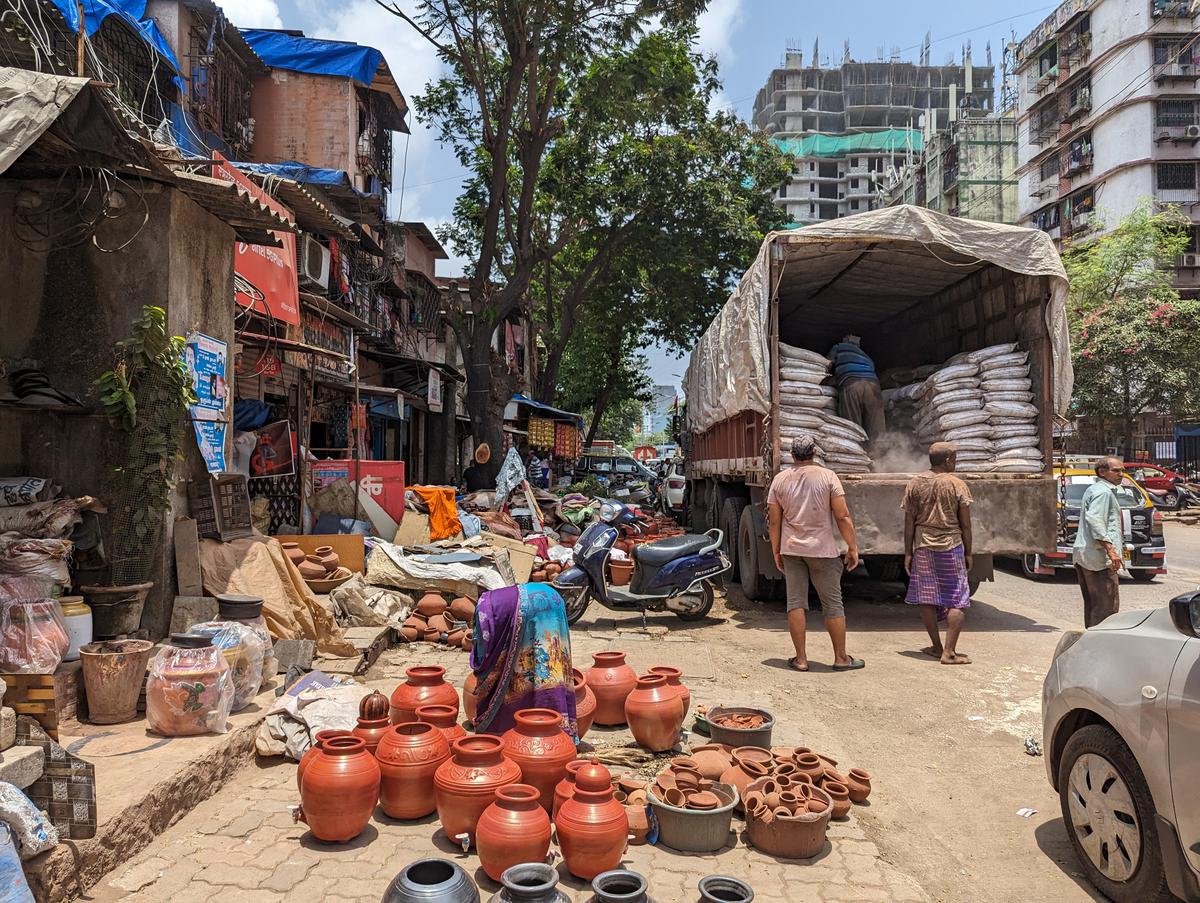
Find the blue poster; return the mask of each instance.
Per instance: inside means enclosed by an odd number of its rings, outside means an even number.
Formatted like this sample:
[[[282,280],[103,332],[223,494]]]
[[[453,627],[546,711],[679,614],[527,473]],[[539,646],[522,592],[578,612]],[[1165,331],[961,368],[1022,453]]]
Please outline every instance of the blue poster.
[[[196,333],[188,337],[185,355],[187,369],[193,380],[197,402],[190,409],[198,447],[210,473],[220,473],[226,470],[225,452],[227,427],[228,385],[226,378],[227,358],[227,344],[209,336]]]

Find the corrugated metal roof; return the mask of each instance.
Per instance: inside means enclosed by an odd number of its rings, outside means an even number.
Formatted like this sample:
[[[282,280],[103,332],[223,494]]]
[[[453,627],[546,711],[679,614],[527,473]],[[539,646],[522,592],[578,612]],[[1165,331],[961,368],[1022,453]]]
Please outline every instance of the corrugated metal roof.
[[[233,227],[239,238],[250,243],[278,246],[278,242],[268,235],[273,231],[296,231],[296,225],[280,215],[230,182],[198,174],[178,171],[175,174],[177,187],[206,210]]]

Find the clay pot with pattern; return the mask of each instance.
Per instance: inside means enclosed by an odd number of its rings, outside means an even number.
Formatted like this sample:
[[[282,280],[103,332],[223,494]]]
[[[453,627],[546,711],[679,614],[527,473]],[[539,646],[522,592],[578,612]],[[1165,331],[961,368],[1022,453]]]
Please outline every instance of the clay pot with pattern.
[[[449,607],[450,612],[455,619],[469,625],[473,623],[475,612],[475,604],[469,599],[465,597],[457,597],[450,602]]]
[[[429,724],[439,729],[449,744],[468,735],[465,729],[458,721],[457,713],[451,706],[437,704],[421,706],[416,709],[417,721]]]
[[[684,717],[683,702],[678,692],[668,685],[666,677],[658,673],[637,678],[635,689],[627,697],[624,704],[626,720],[637,744],[652,752],[662,752],[672,748],[679,737]]]
[[[467,677],[463,685],[462,692],[463,710],[468,721],[474,722],[475,717],[477,713],[478,697],[476,693],[478,682],[476,675],[472,672]]]
[[[585,674],[586,682],[596,696],[597,704],[594,716],[594,723],[602,725],[620,725],[626,723],[624,705],[626,699],[636,686],[637,676],[633,669],[625,663],[625,652],[612,651],[593,654],[594,664]]]
[[[439,730],[431,725],[417,722],[408,722],[391,726],[382,737],[376,751],[382,774],[380,801],[383,811],[392,818],[407,820],[421,818],[431,814],[436,808],[432,782],[437,769],[450,757],[450,746]]]
[[[416,611],[427,618],[437,615],[443,615],[448,606],[443,597],[438,593],[434,591],[429,591],[424,594],[418,602],[416,606]]]
[[[515,726],[503,735],[506,755],[520,766],[523,783],[534,786],[539,792],[541,805],[548,812],[552,811],[555,786],[564,778],[568,764],[577,757],[575,743],[563,729],[562,716],[557,710],[531,708],[517,711],[514,716]]]
[[[459,706],[458,692],[444,680],[445,669],[438,666],[416,666],[406,669],[407,681],[399,685],[392,693],[390,703],[390,719],[393,724],[416,721],[416,709],[421,706],[431,704],[451,705],[457,713]]]
[[[668,685],[677,692],[683,702],[685,719],[690,709],[691,695],[689,690],[681,681],[682,674],[681,669],[669,666],[656,666],[649,669],[648,674],[659,674],[667,678]]]
[[[311,557],[315,558],[323,565],[326,573],[331,573],[336,570],[340,565],[339,557],[332,546],[322,546],[315,549]]]
[[[520,782],[521,768],[504,754],[504,743],[498,736],[474,735],[455,741],[451,746],[451,758],[441,764],[434,777],[434,789],[438,814],[449,841],[457,843],[464,834],[473,841],[477,823],[482,814],[495,800],[495,791],[501,787]]]
[[[573,685],[576,701],[576,721],[578,738],[582,740],[593,724],[597,701],[594,691],[587,685],[586,678],[582,671],[572,668]]]
[[[512,784],[495,790],[495,802],[485,809],[478,821],[475,834],[476,844],[481,866],[491,879],[497,882],[506,870],[521,863],[544,861],[549,849],[552,831],[549,816],[540,804],[538,788],[527,784]]]
[[[579,768],[587,764],[589,760],[585,759],[575,759],[567,764],[564,776],[555,787],[551,815],[556,817],[562,803],[573,795],[575,787],[575,774]]]
[[[562,803],[554,822],[566,866],[573,875],[589,881],[601,873],[618,867],[626,846],[629,823],[624,807],[613,798],[612,779],[609,770],[594,759],[577,769],[574,795]]]
[[[325,740],[304,771],[300,786],[301,808],[298,817],[307,824],[313,836],[320,840],[337,843],[347,842],[360,834],[367,825],[379,799],[381,772],[377,759],[367,752],[365,741],[354,736],[339,736]]]
[[[327,729],[316,732],[310,747],[302,756],[298,762],[296,776],[298,790],[301,785],[304,772],[313,758],[317,755],[320,745],[326,740],[338,736],[351,736],[350,732],[338,729]]]
[[[863,769],[852,768],[848,771],[846,784],[848,788],[851,801],[855,803],[865,802],[871,793],[871,774]]]

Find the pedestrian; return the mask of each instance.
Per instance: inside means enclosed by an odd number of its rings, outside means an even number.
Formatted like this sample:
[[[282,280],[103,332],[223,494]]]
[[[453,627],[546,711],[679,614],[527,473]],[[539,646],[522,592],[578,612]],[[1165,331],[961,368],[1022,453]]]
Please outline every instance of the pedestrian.
[[[834,652],[833,671],[847,671],[865,668],[865,662],[846,653],[846,621],[841,588],[842,569],[853,571],[859,562],[856,536],[839,478],[832,471],[816,464],[814,459],[819,449],[813,435],[804,433],[793,439],[791,449],[794,466],[776,475],[768,492],[769,528],[775,565],[784,573],[787,591],[787,620],[796,655],[788,663],[795,671],[808,672],[809,666],[806,651],[806,618],[810,581],[817,591]],[[834,532],[839,532],[847,547],[844,558],[840,556]]]
[[[886,430],[886,426],[882,394],[873,359],[862,350],[860,336],[846,335],[840,343],[834,345],[829,352],[838,391],[838,412],[841,417],[857,424],[865,430],[870,440],[878,439]]]
[[[474,463],[465,469],[463,475],[463,484],[467,493],[487,490],[494,490],[496,486],[495,479],[487,473],[486,465],[490,460],[490,446],[485,442],[476,447],[474,454]]]
[[[1117,490],[1126,475],[1121,458],[1106,456],[1096,464],[1095,471],[1098,478],[1085,492],[1080,503],[1079,523],[1073,548],[1073,561],[1084,602],[1084,621],[1087,628],[1094,626],[1119,610],[1119,573],[1123,566],[1124,543],[1121,510]]]
[[[952,442],[935,442],[929,448],[930,470],[913,477],[907,485],[902,504],[905,514],[905,568],[911,577],[905,602],[919,607],[923,623],[933,643],[921,651],[947,665],[971,664],[969,656],[957,652],[957,643],[965,621],[965,610],[970,604],[969,574],[972,558],[971,493],[965,482],[954,475],[958,452]],[[945,644],[941,641],[939,623],[945,621],[947,626]]]

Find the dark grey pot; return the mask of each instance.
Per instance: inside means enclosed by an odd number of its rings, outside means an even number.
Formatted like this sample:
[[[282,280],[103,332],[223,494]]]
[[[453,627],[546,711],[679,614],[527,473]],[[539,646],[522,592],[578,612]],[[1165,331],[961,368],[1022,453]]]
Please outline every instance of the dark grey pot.
[[[502,890],[491,897],[488,903],[571,903],[571,898],[557,888],[559,877],[558,870],[544,863],[525,863],[510,867],[501,875]]]
[[[648,893],[648,886],[645,877],[632,871],[618,869],[601,873],[592,881],[593,895],[591,903],[655,903]]]
[[[464,870],[454,862],[438,858],[428,858],[415,861],[404,868],[391,882],[382,899],[382,903],[479,903],[480,898],[478,891]]]
[[[699,883],[700,899],[701,903],[750,903],[754,898],[754,893],[751,887],[740,879],[719,875],[712,875],[701,879]]]

